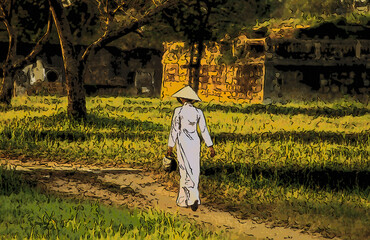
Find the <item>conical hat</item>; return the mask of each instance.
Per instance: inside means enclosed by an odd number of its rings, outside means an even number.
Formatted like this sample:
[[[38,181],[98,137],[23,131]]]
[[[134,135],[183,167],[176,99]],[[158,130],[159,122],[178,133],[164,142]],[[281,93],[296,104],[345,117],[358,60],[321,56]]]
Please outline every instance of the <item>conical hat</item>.
[[[171,96],[174,97],[179,98],[183,98],[192,100],[201,101],[201,100],[193,89],[189,86],[185,86],[185,87],[181,89]]]

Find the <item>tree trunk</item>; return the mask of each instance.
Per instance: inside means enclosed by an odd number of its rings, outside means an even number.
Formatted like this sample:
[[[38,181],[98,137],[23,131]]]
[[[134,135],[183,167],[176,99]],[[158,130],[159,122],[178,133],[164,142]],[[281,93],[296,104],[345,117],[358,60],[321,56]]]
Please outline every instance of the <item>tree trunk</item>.
[[[2,72],[0,90],[0,103],[7,104],[5,105],[9,105],[11,104],[11,100],[14,87],[14,73],[10,75],[11,71],[9,71],[9,66],[11,66],[16,55],[17,39],[16,34],[10,23],[5,16],[6,15],[2,6],[0,10],[1,15],[4,15],[4,18],[2,20],[6,27],[8,33],[9,45],[6,60],[5,58],[4,64],[2,68]]]
[[[196,44],[192,43],[190,45],[190,51],[189,64],[188,69],[189,67],[189,77],[188,84],[189,86],[193,86],[194,78],[194,65],[195,67],[194,60],[195,45]]]
[[[1,82],[0,89],[0,103],[2,104],[9,105],[11,104],[11,100],[13,96],[14,86],[14,82],[15,72],[17,71],[9,71],[7,67],[5,65],[2,70]],[[9,62],[5,62],[5,64],[10,64]]]
[[[197,55],[195,64],[194,69],[193,82],[192,86],[194,91],[198,94],[200,79],[201,61],[204,49],[204,45],[203,40],[201,40],[198,42],[197,49]]]
[[[201,1],[197,0],[196,3],[195,8],[199,15],[197,16],[199,23],[198,29],[197,30],[196,39],[194,39],[196,43],[196,60],[192,67],[193,72],[192,73],[191,85],[194,90],[194,91],[198,93],[200,81],[201,62],[204,50],[204,43],[206,40],[207,36],[205,35],[207,31],[207,26],[209,22],[209,18],[211,13],[212,6],[217,3],[210,1],[205,1],[207,13],[204,15],[203,11],[204,7],[202,7]],[[195,48],[195,46],[193,43],[193,47]]]
[[[14,74],[8,74],[4,73],[2,78],[0,96],[0,103],[3,104],[10,105],[13,94],[14,84]]]
[[[8,71],[5,66],[2,70],[3,73],[2,73],[0,85],[0,103],[3,104],[10,105],[13,94],[14,86],[14,79],[15,71]]]
[[[67,110],[68,114],[74,118],[78,119],[85,118],[87,113],[86,107],[85,92],[82,75],[83,69],[83,65],[79,63],[78,59],[78,55],[75,50],[72,41],[72,35],[69,24],[68,20],[65,13],[62,4],[57,0],[50,0],[50,4],[53,17],[55,25],[57,29],[58,34],[62,53],[65,72],[67,94],[68,96],[68,106]]]
[[[177,0],[171,0],[149,11],[144,17],[125,26],[114,30],[107,29],[103,36],[98,39],[87,48],[82,55],[81,60],[75,50],[72,41],[72,36],[69,24],[62,6],[59,0],[49,0],[58,34],[62,51],[66,76],[68,99],[68,113],[73,116],[79,118],[86,116],[86,110],[85,91],[83,85],[83,78],[86,64],[91,52],[95,53],[109,43],[122,37],[153,21],[153,18],[164,10],[173,6],[177,3]]]

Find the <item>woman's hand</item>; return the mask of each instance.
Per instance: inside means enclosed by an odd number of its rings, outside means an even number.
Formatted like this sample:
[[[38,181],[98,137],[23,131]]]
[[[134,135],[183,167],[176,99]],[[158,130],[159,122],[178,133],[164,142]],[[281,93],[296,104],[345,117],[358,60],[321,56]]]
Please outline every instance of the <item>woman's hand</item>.
[[[209,147],[210,155],[212,158],[216,155],[214,148],[212,147],[214,146],[211,146]]]
[[[174,147],[168,147],[166,156],[168,157],[172,156],[173,148]]]

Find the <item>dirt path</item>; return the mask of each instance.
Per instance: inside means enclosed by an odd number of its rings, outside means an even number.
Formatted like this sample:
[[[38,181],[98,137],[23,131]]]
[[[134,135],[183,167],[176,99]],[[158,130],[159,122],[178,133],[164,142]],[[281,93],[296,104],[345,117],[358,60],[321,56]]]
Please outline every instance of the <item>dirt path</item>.
[[[110,205],[135,207],[143,209],[150,208],[154,208],[188,217],[216,229],[225,229],[232,236],[231,239],[272,239],[276,240],[291,239],[303,240],[324,239],[318,235],[314,235],[305,233],[298,229],[292,229],[280,227],[272,227],[266,224],[251,220],[241,220],[233,216],[231,213],[218,210],[211,207],[203,200],[204,204],[199,207],[198,211],[194,212],[189,208],[180,208],[176,206],[176,197],[177,193],[168,189],[165,185],[155,180],[151,174],[140,169],[124,168],[110,168],[88,167],[79,165],[63,164],[52,162],[43,163],[38,161],[32,162],[24,162],[17,160],[10,160],[0,159],[0,165],[7,164],[20,171],[28,172],[30,177],[37,181],[45,190],[73,197],[95,199]]]

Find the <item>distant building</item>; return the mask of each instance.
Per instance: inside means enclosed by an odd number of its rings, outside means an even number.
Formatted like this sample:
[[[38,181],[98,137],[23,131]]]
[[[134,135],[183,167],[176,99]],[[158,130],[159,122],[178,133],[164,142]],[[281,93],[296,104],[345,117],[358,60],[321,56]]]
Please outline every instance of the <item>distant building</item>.
[[[288,99],[302,96],[309,99],[312,97],[331,98],[339,97],[345,95],[361,95],[364,97],[369,97],[370,83],[370,39],[368,33],[370,28],[363,26],[348,25],[344,22],[339,22],[338,24],[326,23],[314,28],[301,29],[295,32],[296,37],[287,38],[281,37],[271,38],[267,40],[266,62],[265,97],[282,98]]]
[[[115,47],[105,47],[96,53],[92,60],[87,63],[84,79],[85,88],[88,95],[128,95],[159,96],[162,77],[161,52],[155,49],[139,48],[128,51],[124,51]],[[17,73],[15,81],[15,95],[36,95],[41,94],[62,95],[66,95],[64,68],[59,45],[46,44],[43,48],[42,52],[38,55],[34,63],[25,67],[25,68]],[[19,53],[28,53],[33,46],[29,44],[19,44]],[[1,47],[6,47],[7,43],[0,43]]]

